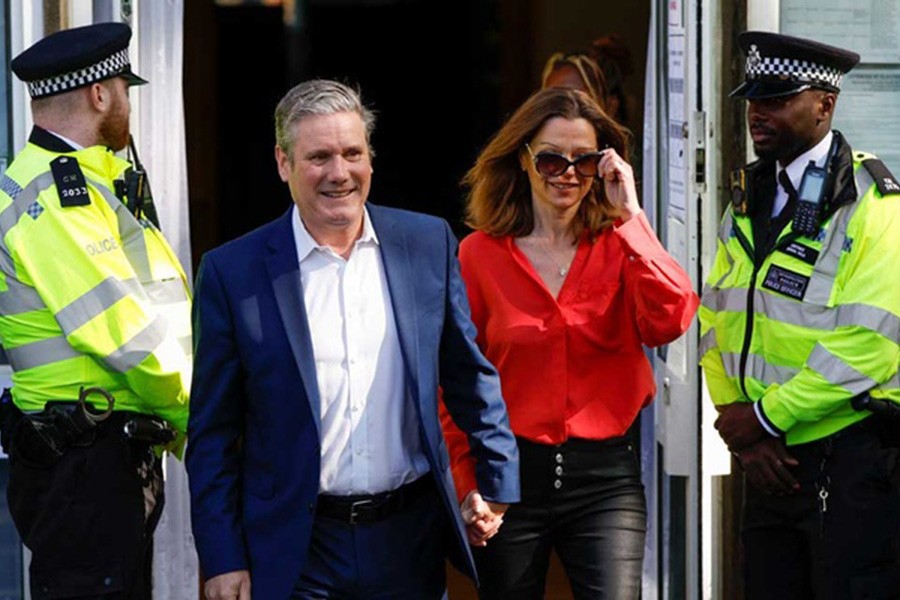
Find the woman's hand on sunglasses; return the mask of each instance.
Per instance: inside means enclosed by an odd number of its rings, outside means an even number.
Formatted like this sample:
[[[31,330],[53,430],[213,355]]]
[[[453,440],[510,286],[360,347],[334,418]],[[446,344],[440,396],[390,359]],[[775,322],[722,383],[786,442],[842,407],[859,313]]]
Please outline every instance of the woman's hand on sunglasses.
[[[599,162],[598,169],[598,177],[604,181],[605,194],[608,200],[623,221],[627,221],[638,214],[641,210],[637,194],[632,167],[612,148],[603,149],[603,155]]]

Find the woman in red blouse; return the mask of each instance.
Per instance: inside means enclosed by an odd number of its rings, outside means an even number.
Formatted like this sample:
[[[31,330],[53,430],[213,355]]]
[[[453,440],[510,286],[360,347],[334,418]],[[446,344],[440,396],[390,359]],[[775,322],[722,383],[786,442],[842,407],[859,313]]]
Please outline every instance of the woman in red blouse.
[[[625,433],[655,393],[654,380],[642,345],[655,346],[675,340],[687,329],[699,303],[686,273],[662,247],[639,205],[631,167],[623,160],[627,134],[584,93],[566,89],[546,89],[529,98],[492,139],[464,180],[469,187],[467,222],[475,231],[462,242],[459,257],[481,349],[498,369],[513,431],[519,442],[523,502],[509,507],[498,534],[475,550],[483,598],[542,599],[550,551],[555,549],[567,572],[576,598],[639,598],[646,523],[645,498],[635,454]],[[444,425],[460,499],[477,491],[467,441],[445,414]]]

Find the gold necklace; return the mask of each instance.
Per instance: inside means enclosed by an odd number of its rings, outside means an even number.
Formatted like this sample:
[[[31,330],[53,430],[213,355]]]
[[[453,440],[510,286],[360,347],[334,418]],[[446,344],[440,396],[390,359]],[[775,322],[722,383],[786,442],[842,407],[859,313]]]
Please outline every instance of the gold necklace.
[[[571,267],[571,263],[574,259],[574,254],[568,265],[564,266],[559,263],[550,251],[549,247],[542,238],[536,238],[541,249],[556,267],[558,273],[560,277],[565,277]]]

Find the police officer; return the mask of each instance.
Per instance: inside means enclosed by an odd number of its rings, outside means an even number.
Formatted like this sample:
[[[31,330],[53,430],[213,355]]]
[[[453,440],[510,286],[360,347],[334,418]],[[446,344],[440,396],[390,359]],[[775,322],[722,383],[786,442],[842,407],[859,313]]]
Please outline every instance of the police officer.
[[[744,81],[731,95],[747,99],[749,131],[758,160],[733,174],[733,201],[721,224],[717,254],[704,292],[701,312],[701,360],[711,395],[721,413],[715,425],[743,467],[747,482],[743,526],[745,591],[748,599],[801,599],[900,598],[900,494],[895,476],[898,452],[884,422],[867,410],[854,411],[853,398],[867,397],[881,403],[900,402],[898,370],[900,315],[900,187],[881,161],[855,149],[831,124],[843,75],[858,63],[858,54],[808,40],[773,33],[745,32],[738,38],[747,57]]]
[[[147,83],[132,72],[127,49],[132,32],[125,24],[105,23],[58,32],[36,43],[13,60],[10,67],[28,87],[35,126],[27,143],[0,180],[0,337],[13,370],[13,388],[3,396],[0,423],[5,448],[10,455],[9,507],[18,530],[31,555],[31,598],[150,598],[150,540],[163,503],[161,471],[154,445],[179,446],[170,430],[185,432],[190,366],[189,292],[186,277],[169,245],[149,217],[146,183],[130,163],[115,155],[130,142],[128,86]]]

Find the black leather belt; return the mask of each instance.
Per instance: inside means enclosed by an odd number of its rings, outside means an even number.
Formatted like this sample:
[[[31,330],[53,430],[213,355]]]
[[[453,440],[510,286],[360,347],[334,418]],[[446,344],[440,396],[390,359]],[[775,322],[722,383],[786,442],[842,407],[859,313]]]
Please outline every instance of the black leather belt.
[[[369,524],[383,520],[408,508],[423,498],[434,489],[434,482],[431,474],[426,474],[415,481],[404,485],[392,491],[371,495],[353,495],[349,496],[319,495],[316,510],[316,516],[337,520],[350,525]]]

